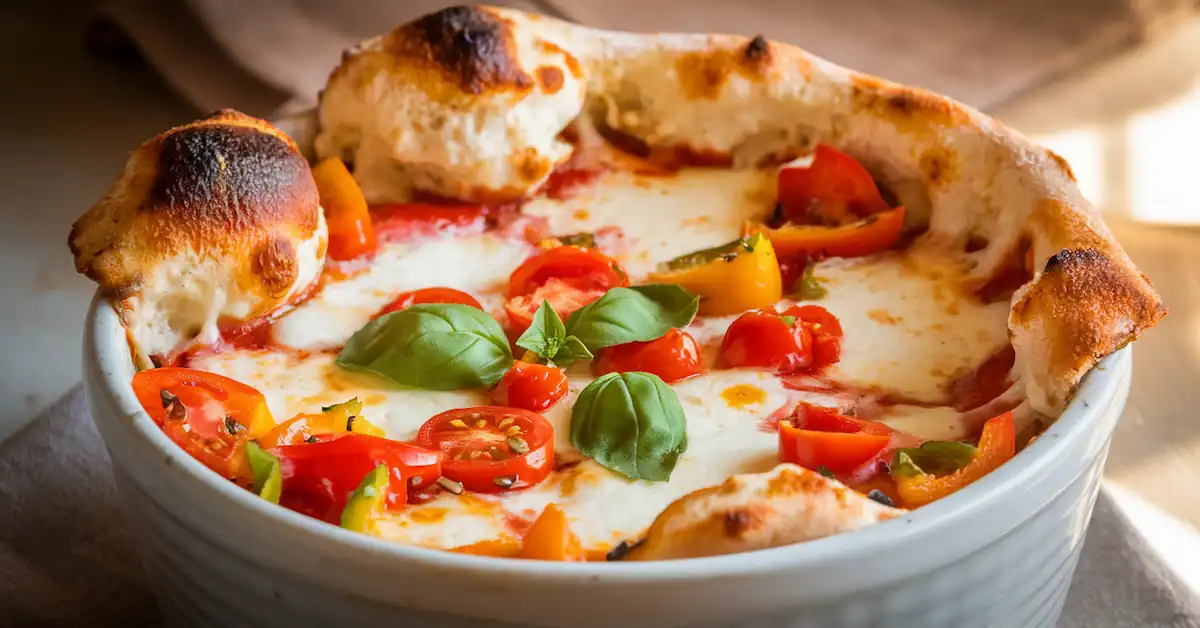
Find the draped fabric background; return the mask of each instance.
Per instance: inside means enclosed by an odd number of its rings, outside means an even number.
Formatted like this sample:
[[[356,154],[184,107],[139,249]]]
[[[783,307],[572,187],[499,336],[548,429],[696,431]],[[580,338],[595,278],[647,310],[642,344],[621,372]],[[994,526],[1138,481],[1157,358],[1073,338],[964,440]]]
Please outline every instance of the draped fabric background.
[[[1160,24],[1177,20],[1194,6],[1194,0],[907,0],[858,0],[847,2],[818,0],[496,0],[494,4],[536,11],[594,26],[637,31],[727,32],[768,37],[796,44],[847,67],[932,89],[981,108],[992,106],[1074,68],[1135,43]],[[193,103],[203,110],[234,102],[262,116],[271,112],[262,108],[293,98],[310,104],[345,47],[417,16],[454,3],[437,0],[259,0],[116,0],[106,8],[128,30],[154,66]],[[258,90],[248,91],[247,80],[259,83]]]

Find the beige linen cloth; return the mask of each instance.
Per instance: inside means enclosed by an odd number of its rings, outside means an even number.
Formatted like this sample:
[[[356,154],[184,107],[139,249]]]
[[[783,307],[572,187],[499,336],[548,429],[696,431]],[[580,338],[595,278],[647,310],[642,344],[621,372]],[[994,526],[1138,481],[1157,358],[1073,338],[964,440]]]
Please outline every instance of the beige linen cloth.
[[[758,33],[797,44],[844,65],[937,90],[983,109],[1138,38],[1154,26],[1189,8],[1194,0],[1014,0],[999,2],[960,0],[861,0],[849,3],[829,0],[521,0],[505,4],[607,28]],[[93,426],[81,391],[77,387],[14,437],[0,445],[0,626],[156,626],[162,624],[114,495],[108,455]],[[434,0],[257,0],[124,0],[104,8],[133,38],[147,59],[178,92],[202,111],[230,105],[261,117],[309,106],[343,49],[360,39],[447,3]],[[1070,628],[1200,628],[1200,602],[1168,571],[1102,491],[1061,625]]]

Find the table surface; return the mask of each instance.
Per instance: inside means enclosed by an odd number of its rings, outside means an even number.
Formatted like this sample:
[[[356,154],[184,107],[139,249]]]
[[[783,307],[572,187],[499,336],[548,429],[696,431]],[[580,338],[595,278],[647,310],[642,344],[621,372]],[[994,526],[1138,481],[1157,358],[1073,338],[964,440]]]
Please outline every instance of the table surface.
[[[7,289],[0,310],[0,440],[11,434],[80,378],[81,322],[93,285],[75,273],[65,242],[70,223],[110,184],[131,149],[160,130],[194,117],[194,113],[142,65],[104,62],[89,58],[82,48],[83,11],[43,20],[53,10],[34,3],[1,3],[0,8],[0,81],[7,87],[0,117],[0,202],[7,220],[0,232],[0,284]],[[1200,477],[1200,424],[1195,417],[1200,394],[1200,229],[1143,225],[1118,215],[1109,222],[1136,262],[1154,280],[1173,313],[1135,347],[1135,380],[1127,412],[1114,439],[1106,475],[1140,510],[1139,519],[1176,541],[1191,533],[1177,522],[1200,523],[1200,501],[1192,490]],[[1054,125],[1046,121],[1079,103],[1094,102],[1097,94],[1119,93],[1104,102],[1119,109],[1120,75],[1175,72],[1181,67],[1141,53],[1113,69],[1099,68],[1067,90],[1046,89],[1000,112],[1002,119],[1053,139]],[[1183,45],[1193,46],[1191,58],[1200,60],[1200,37],[1184,37]],[[1198,145],[1200,134],[1179,138]],[[1112,186],[1106,178],[1104,189],[1111,199]],[[1194,564],[1190,576],[1200,586]],[[1194,74],[1185,83],[1196,85]]]

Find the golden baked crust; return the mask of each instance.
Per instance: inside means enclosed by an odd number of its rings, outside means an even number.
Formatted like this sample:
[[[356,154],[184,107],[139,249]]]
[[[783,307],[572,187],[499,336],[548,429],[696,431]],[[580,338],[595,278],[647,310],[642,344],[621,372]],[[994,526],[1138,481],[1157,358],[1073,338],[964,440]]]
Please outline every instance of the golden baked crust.
[[[641,542],[627,554],[626,560],[662,560],[726,554],[782,546],[850,531],[899,516],[905,511],[880,504],[817,473],[792,464],[780,464],[769,472],[734,476],[721,485],[696,491],[674,502],[658,516]]]
[[[219,318],[242,319],[263,315],[299,293],[316,279],[324,259],[325,229],[310,168],[291,139],[268,123],[228,109],[202,119],[167,131],[144,143],[131,155],[121,175],[99,201],[74,224],[68,241],[79,271],[96,281],[118,306],[139,350],[148,355],[167,353],[197,334],[210,337]]]

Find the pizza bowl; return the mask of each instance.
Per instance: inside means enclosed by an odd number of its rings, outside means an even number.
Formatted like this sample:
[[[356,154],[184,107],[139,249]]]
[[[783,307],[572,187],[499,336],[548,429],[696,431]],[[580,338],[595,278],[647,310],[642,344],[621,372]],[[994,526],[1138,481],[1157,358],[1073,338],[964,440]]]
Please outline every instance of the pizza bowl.
[[[272,125],[230,111],[165,132],[135,152],[121,178],[71,234],[78,267],[101,285],[88,319],[84,379],[163,609],[181,623],[199,625],[342,625],[359,622],[526,623],[549,625],[1054,625],[1071,579],[1110,438],[1129,387],[1129,343],[1166,313],[1157,296],[1076,189],[1065,162],[1002,125],[946,98],[857,74],[764,38],[611,33],[500,9],[455,7],[425,17],[348,52],[313,113]],[[402,510],[390,512],[395,466],[366,467],[358,490],[323,488],[340,494],[340,528],[274,505],[298,474],[292,447],[344,446],[364,430],[440,452],[442,476],[399,475]],[[425,426],[450,412],[481,423],[485,406],[518,406],[503,382],[522,363],[547,369],[593,358],[591,369],[557,369],[565,390],[550,402],[493,420],[510,440],[487,460],[518,459],[529,468],[477,480],[457,475],[483,457],[433,441]],[[395,353],[434,314],[490,339],[477,363],[444,371],[422,366],[446,348]],[[787,430],[818,431],[811,416],[826,416],[876,447],[855,464],[785,448]],[[244,395],[215,411],[174,384],[144,386],[171,364],[229,377]],[[580,539],[608,562],[527,561],[528,539],[553,505],[578,556]],[[686,373],[626,366],[643,348],[668,337],[692,343]],[[656,435],[641,454],[602,438],[626,412]],[[550,259],[602,250],[602,269],[536,280]],[[396,291],[441,286],[472,293],[437,306],[388,303]],[[950,470],[933,472],[915,448],[933,441],[973,452]],[[533,312],[543,288],[568,280],[604,283],[560,309],[562,286]],[[342,427],[278,434],[272,415],[329,424],[331,411]],[[595,386],[618,380],[639,407],[615,411]],[[476,233],[458,222],[466,202],[500,216]],[[366,206],[404,204],[402,236],[366,235],[399,214]],[[817,172],[833,164],[862,174],[822,188]],[[859,470],[899,491],[901,509],[882,490],[867,491]],[[411,210],[419,200],[438,220],[414,229]],[[623,227],[623,248],[602,244],[600,227]],[[816,312],[806,309],[813,281],[829,287]],[[518,416],[546,423],[549,436],[535,441]],[[996,454],[993,425],[1007,425],[1007,454]],[[990,472],[942,488],[988,458]],[[800,254],[805,275],[785,280],[782,268]],[[613,302],[619,298],[643,308],[634,323]],[[662,408],[648,411],[637,388],[656,394]],[[743,330],[774,329],[767,343]]]

